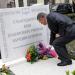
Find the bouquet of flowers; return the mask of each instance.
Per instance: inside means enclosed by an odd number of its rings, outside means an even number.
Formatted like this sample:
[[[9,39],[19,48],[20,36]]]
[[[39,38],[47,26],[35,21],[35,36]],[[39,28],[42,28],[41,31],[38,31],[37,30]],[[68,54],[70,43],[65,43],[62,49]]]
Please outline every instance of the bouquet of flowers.
[[[52,50],[51,47],[46,47],[44,44],[40,43],[39,43],[37,47],[37,51],[39,55],[39,57],[43,57],[40,59],[45,59],[55,57],[57,57],[57,52],[56,54],[55,50]]]
[[[37,61],[38,56],[37,49],[34,45],[31,45],[27,50],[26,56],[27,62],[31,62],[32,63],[36,61]]]
[[[46,59],[54,57],[57,57],[57,52],[56,54],[55,50],[52,50],[51,47],[49,47],[47,48],[43,43],[39,43],[37,46],[33,45],[28,48],[27,51],[26,56],[27,62],[31,62],[32,63],[40,59],[46,60]]]

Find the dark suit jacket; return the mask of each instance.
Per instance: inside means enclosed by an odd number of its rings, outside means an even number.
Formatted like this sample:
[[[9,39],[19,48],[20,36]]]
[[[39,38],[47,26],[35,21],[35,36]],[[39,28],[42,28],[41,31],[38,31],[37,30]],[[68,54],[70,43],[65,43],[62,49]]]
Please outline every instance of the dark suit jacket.
[[[51,12],[51,13],[47,15],[47,18],[48,26],[51,31],[51,35],[50,38],[51,36],[50,40],[50,44],[52,44],[55,39],[55,36],[57,33],[61,36],[65,36],[66,30],[67,32],[68,27],[71,27],[73,23],[73,21],[68,17],[62,14],[57,13],[55,12]]]

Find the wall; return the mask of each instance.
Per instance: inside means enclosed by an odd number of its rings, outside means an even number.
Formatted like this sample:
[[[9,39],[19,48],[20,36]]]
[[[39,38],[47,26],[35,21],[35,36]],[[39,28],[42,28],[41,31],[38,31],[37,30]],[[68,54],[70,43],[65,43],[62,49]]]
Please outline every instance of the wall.
[[[44,0],[37,0],[38,5],[40,2],[40,4],[44,4]]]
[[[64,3],[64,0],[56,0],[55,4],[56,3]]]
[[[6,8],[7,7],[7,3],[13,0],[0,0],[0,8]],[[55,3],[64,3],[66,1],[64,0],[55,0]],[[37,0],[37,3],[40,4],[44,4],[44,0]],[[20,6],[19,5],[18,0],[15,0],[16,7]],[[27,6],[27,1],[29,0],[23,0],[24,4],[24,6]],[[70,3],[72,3],[72,0],[69,0]]]
[[[0,0],[0,8],[5,8],[8,1],[9,0]]]

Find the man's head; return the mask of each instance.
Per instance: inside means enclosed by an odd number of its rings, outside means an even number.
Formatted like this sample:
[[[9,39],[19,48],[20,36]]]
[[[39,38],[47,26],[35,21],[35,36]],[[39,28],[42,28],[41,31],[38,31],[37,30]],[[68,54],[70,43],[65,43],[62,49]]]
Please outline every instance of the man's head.
[[[47,14],[43,13],[39,13],[37,16],[37,19],[41,24],[46,25],[47,23],[47,19],[46,18]]]

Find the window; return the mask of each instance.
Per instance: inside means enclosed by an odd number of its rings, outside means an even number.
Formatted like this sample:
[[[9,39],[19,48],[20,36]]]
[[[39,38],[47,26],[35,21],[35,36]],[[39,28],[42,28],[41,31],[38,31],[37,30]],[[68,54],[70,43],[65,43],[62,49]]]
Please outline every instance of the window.
[[[55,4],[55,0],[52,0],[52,4]]]
[[[29,6],[33,4],[37,4],[37,0],[27,0],[27,5]]]
[[[44,3],[45,5],[50,3],[48,2],[51,0],[44,0]]]
[[[24,6],[23,1],[24,0],[18,0],[19,4],[19,7],[23,7]]]
[[[55,0],[44,0],[44,4],[49,4],[50,3],[55,4]]]
[[[15,7],[15,0],[11,0],[11,1],[8,2],[10,3],[7,3],[7,8],[11,8]]]
[[[65,3],[69,3],[69,0],[65,0]]]

